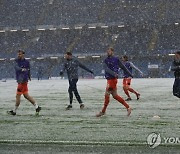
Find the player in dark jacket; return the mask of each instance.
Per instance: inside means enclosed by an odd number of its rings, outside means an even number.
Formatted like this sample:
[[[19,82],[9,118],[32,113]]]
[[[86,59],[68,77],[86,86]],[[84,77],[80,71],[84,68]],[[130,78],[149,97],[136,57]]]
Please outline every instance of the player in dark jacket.
[[[110,95],[111,93],[114,99],[115,99],[126,107],[128,114],[127,113],[128,117],[131,113],[131,109],[130,106],[126,103],[124,99],[117,94],[117,88],[118,76],[119,68],[123,69],[128,75],[132,77],[132,75],[117,57],[114,56],[114,50],[113,48],[109,48],[107,51],[107,56],[108,56],[104,61],[105,77],[107,80],[107,85],[105,95],[104,105],[102,109],[96,116],[99,117],[104,115],[106,111],[107,107],[109,104],[110,99]]]
[[[180,51],[179,51],[175,53],[175,57],[173,62],[173,66],[172,66],[171,70],[174,71],[175,80],[173,86],[173,95],[179,98],[180,98]]]
[[[21,96],[22,95],[35,106],[36,110],[36,114],[39,114],[39,112],[41,109],[41,107],[40,107],[36,104],[34,99],[28,94],[28,80],[31,80],[30,75],[30,66],[29,61],[24,58],[25,52],[21,50],[19,50],[18,53],[18,57],[19,58],[15,59],[15,66],[14,66],[16,74],[16,78],[18,85],[16,95],[16,102],[14,110],[12,110],[8,111],[8,114],[15,115],[16,115],[16,111],[18,108],[20,104],[20,100]]]
[[[84,107],[84,105],[79,94],[77,89],[78,75],[78,67],[80,67],[85,70],[93,74],[93,72],[85,66],[78,61],[77,59],[72,57],[72,53],[71,52],[67,52],[65,55],[65,58],[66,60],[64,64],[63,68],[60,72],[61,77],[62,76],[65,70],[67,72],[69,83],[69,90],[68,88],[69,96],[70,104],[68,105],[66,109],[68,110],[72,108],[73,96],[73,92],[75,96],[80,105],[80,109],[83,109]]]

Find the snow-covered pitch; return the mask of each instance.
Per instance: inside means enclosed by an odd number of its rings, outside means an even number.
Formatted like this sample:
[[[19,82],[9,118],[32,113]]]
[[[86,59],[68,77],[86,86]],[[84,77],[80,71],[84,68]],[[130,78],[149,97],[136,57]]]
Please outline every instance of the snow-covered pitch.
[[[106,79],[79,79],[78,84],[78,89],[85,106],[84,110],[80,110],[79,105],[75,98],[74,99],[72,110],[65,110],[65,107],[69,104],[68,91],[68,80],[56,79],[38,81],[36,80],[29,81],[29,93],[42,108],[39,116],[35,116],[35,108],[26,100],[22,96],[22,100],[16,116],[10,116],[5,112],[14,108],[16,88],[17,84],[15,80],[8,80],[5,82],[0,82],[0,147],[0,151],[6,151],[6,145],[13,146],[15,147],[20,144],[33,144],[38,149],[42,143],[49,146],[42,146],[46,148],[50,146],[52,151],[54,145],[59,145],[61,147],[71,145],[71,148],[65,148],[65,152],[68,149],[73,149],[72,146],[88,146],[89,151],[91,151],[89,146],[105,146],[101,149],[111,150],[114,145],[116,150],[122,146],[131,146],[132,153],[136,150],[150,149],[147,143],[147,136],[152,133],[155,132],[161,135],[161,144],[157,149],[163,145],[169,146],[161,148],[165,151],[178,149],[180,143],[165,143],[165,138],[172,137],[180,138],[180,117],[180,100],[172,95],[172,87],[174,79],[132,79],[132,84],[131,86],[141,94],[140,100],[137,101],[135,95],[131,93],[132,101],[128,102],[133,109],[130,117],[127,117],[127,112],[125,108],[111,97],[111,101],[109,105],[105,116],[98,118],[94,116],[100,111],[104,102],[104,93],[106,85]],[[124,98],[126,97],[122,89],[122,79],[119,79],[118,86],[118,94]],[[41,153],[48,152],[48,148]],[[32,151],[36,149],[28,147]],[[141,148],[134,148],[139,145]],[[58,152],[58,146],[55,148]],[[111,148],[106,147],[111,146]]]

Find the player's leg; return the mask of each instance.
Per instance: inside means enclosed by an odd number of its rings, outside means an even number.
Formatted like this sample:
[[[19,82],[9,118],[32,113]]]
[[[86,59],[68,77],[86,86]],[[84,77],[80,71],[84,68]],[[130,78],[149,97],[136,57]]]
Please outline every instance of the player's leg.
[[[112,85],[113,89],[112,94],[113,98],[115,99],[119,102],[126,107],[128,114],[127,113],[128,117],[131,113],[131,109],[129,105],[128,105],[124,99],[117,94],[117,84],[118,80],[117,79],[113,81]]]
[[[130,85],[128,85],[129,83],[128,84],[128,80],[129,79],[125,78],[123,80],[123,88],[124,92],[127,96],[128,98],[125,100],[128,101],[132,100],[128,91],[128,89]]]
[[[177,81],[178,83],[178,93],[177,97],[180,98],[180,78],[176,79],[179,81]]]
[[[107,80],[107,84],[105,94],[104,98],[105,96],[104,100],[104,104],[102,109],[97,115],[96,113],[96,117],[100,117],[104,115],[109,104],[110,100],[110,95],[112,92],[113,88],[111,87],[112,81],[113,80]]]
[[[33,97],[31,97],[28,93],[24,93],[26,94],[23,94],[24,98],[28,100],[35,108],[36,109],[36,113],[39,113],[41,109],[40,105],[39,107],[38,105],[35,101]]]
[[[130,87],[131,83],[131,78],[128,78],[127,81],[127,87],[129,92],[130,90],[130,92],[135,94],[137,98],[137,101],[140,97],[140,94],[132,88]]]
[[[110,89],[106,88],[105,95],[104,104],[102,109],[97,115],[96,113],[96,117],[99,117],[104,115],[109,104],[110,100],[110,93],[112,92],[108,90]]]
[[[69,102],[70,104],[65,108],[68,110],[72,108],[73,96],[73,89],[72,82],[73,81],[69,80],[69,86],[68,90],[69,96]]]
[[[18,108],[20,104],[21,94],[16,94],[16,102],[14,111],[15,113]]]
[[[117,94],[117,89],[115,89],[114,91],[113,89],[112,95],[114,99],[115,99],[123,105],[124,105],[127,110],[128,114],[127,112],[128,117],[131,113],[131,109],[129,105],[128,105],[124,99]]]
[[[38,106],[35,102],[34,98],[32,97],[27,93],[26,93],[22,95],[24,96],[24,98],[28,100],[32,105],[37,106]]]
[[[125,100],[129,101],[132,100],[128,91],[128,87],[124,86],[123,87],[124,93],[127,95],[127,99]]]
[[[23,87],[22,91],[24,98],[28,100],[35,108],[36,109],[36,113],[39,113],[41,109],[40,105],[39,107],[38,105],[35,101],[34,98],[29,95],[28,90],[28,85],[27,84],[29,83],[23,83]]]
[[[139,93],[133,89],[132,88],[128,88],[128,90],[136,95],[137,99],[138,101],[140,97],[140,93]]]
[[[76,98],[80,105],[80,109],[83,109],[84,107],[84,105],[81,98],[77,89],[77,85],[78,79],[73,79],[72,82],[72,86],[74,94]]]
[[[180,98],[180,79],[178,79],[176,78],[173,85],[173,95],[179,98]]]
[[[7,112],[8,114],[12,115],[16,115],[16,112],[20,104],[20,102],[21,94],[16,94],[16,99],[15,108],[14,109]]]
[[[69,99],[70,105],[72,105],[73,99],[73,92],[71,87],[69,87],[68,91],[69,95]]]
[[[180,98],[180,79],[179,77],[177,83],[178,81],[178,93],[177,97]]]
[[[16,101],[14,109],[7,112],[7,113],[12,115],[16,115],[16,112],[20,104],[21,94],[22,96],[23,87],[21,83],[19,83],[17,87],[16,97]]]

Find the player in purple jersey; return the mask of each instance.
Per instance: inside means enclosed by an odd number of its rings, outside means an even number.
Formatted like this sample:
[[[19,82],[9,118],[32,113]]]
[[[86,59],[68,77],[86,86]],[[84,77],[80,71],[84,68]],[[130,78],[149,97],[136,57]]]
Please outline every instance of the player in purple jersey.
[[[33,98],[33,97],[30,96],[28,92],[28,80],[31,80],[30,75],[30,66],[29,61],[23,56],[25,56],[25,52],[21,50],[19,50],[18,53],[18,57],[15,61],[15,66],[14,66],[16,74],[16,78],[18,85],[16,95],[16,101],[14,110],[11,110],[7,112],[8,114],[12,115],[16,115],[16,112],[20,104],[21,95],[23,95],[29,102],[35,106],[36,110],[36,115],[38,115],[41,109],[41,107],[37,105],[37,104]]]
[[[107,83],[105,95],[104,104],[102,110],[95,116],[99,117],[103,116],[105,113],[110,101],[110,94],[112,95],[114,99],[121,103],[126,108],[128,113],[127,112],[128,117],[131,113],[131,108],[122,97],[117,94],[117,88],[118,76],[119,68],[123,69],[128,75],[132,77],[132,75],[131,74],[118,58],[114,56],[114,49],[112,48],[108,48],[107,53],[107,57],[104,61],[105,77],[107,79]]]
[[[130,75],[126,73],[128,72],[123,71],[123,89],[128,98],[125,100],[128,101],[132,100],[130,95],[129,92],[130,90],[130,92],[135,94],[137,98],[138,101],[140,97],[140,94],[136,91],[130,87],[131,83],[131,76],[128,76]],[[122,57],[123,63],[132,75],[132,70],[134,69],[138,71],[141,75],[142,77],[143,75],[143,74],[133,63],[128,61],[128,57],[126,55]]]

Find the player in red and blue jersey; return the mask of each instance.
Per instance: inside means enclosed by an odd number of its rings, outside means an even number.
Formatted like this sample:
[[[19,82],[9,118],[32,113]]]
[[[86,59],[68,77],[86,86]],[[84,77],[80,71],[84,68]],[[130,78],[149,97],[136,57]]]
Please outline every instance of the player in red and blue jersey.
[[[102,109],[96,116],[99,117],[104,115],[106,111],[108,104],[109,106],[110,98],[110,94],[112,95],[114,99],[115,99],[126,107],[128,114],[127,113],[128,117],[131,113],[131,109],[129,105],[128,105],[124,99],[117,94],[117,88],[118,76],[119,68],[123,69],[128,75],[132,77],[132,75],[131,74],[118,58],[114,56],[114,49],[112,48],[108,48],[107,52],[107,56],[108,56],[104,61],[105,77],[107,80],[107,85],[105,94],[105,98],[104,105]]]
[[[28,80],[31,80],[30,75],[30,66],[29,61],[24,58],[25,52],[21,50],[19,50],[18,53],[18,57],[19,58],[15,59],[15,64],[16,78],[18,85],[16,95],[16,102],[14,110],[12,110],[8,111],[8,114],[15,115],[16,115],[16,111],[18,108],[20,104],[20,99],[22,94],[29,102],[30,102],[35,106],[36,110],[36,114],[39,114],[40,109],[41,111],[41,107],[39,107],[35,101],[28,93]]]
[[[140,97],[140,94],[136,91],[130,87],[131,83],[131,76],[125,71],[123,71],[123,89],[128,98],[125,100],[128,101],[132,100],[130,95],[129,92],[129,91],[135,94],[137,98],[138,101]],[[131,74],[132,74],[132,70],[134,69],[138,71],[141,75],[142,77],[143,75],[143,74],[133,63],[128,61],[128,57],[126,55],[122,57],[123,63],[124,64]]]

